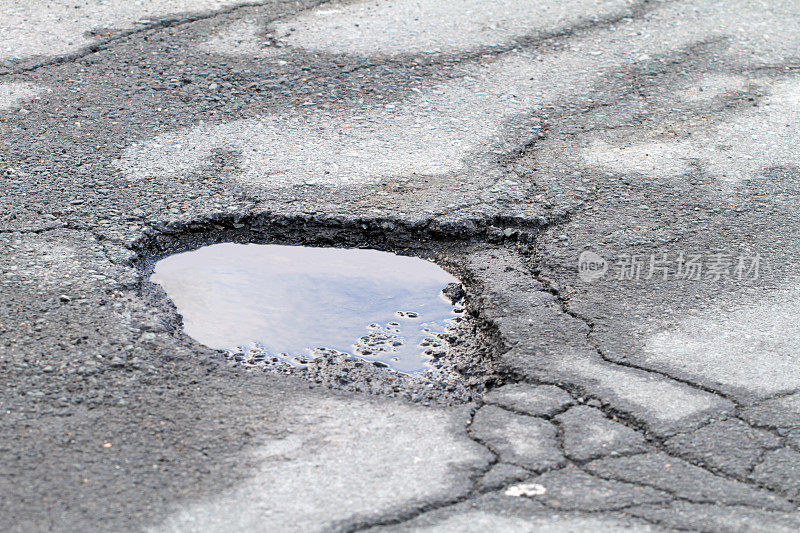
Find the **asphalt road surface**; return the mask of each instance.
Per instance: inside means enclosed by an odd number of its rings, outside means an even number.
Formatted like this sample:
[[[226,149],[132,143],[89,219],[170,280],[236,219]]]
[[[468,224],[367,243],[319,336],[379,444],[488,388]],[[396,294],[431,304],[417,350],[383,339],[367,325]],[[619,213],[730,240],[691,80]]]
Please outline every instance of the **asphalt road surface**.
[[[0,531],[618,531],[798,531],[800,519],[800,2],[784,1],[416,0],[321,1],[149,0],[1,0],[0,13]],[[226,241],[373,247],[435,259],[463,281],[467,307],[479,330],[480,352],[490,358],[495,388],[462,401],[410,395],[385,372],[368,382],[284,376],[236,364],[184,335],[173,304],[148,278],[154,259],[205,243]]]

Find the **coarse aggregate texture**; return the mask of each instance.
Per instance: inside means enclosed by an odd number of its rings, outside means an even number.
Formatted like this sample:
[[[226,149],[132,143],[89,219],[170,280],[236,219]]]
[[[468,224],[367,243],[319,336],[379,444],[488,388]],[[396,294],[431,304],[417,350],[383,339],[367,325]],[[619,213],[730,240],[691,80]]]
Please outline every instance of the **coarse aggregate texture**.
[[[797,483],[800,448],[797,369],[798,173],[800,7],[793,0],[543,1],[470,0],[459,7],[432,1],[66,2],[0,2],[0,527],[2,531],[281,530],[760,531],[796,531],[800,526]],[[302,374],[270,372],[206,348],[184,334],[174,304],[147,279],[155,259],[220,241],[373,248],[434,260],[462,282],[468,322],[447,377],[412,383],[382,368],[360,373],[335,358]],[[578,256],[587,250],[605,260],[606,273],[592,279],[579,275]],[[700,269],[687,276],[685,261],[695,256]]]

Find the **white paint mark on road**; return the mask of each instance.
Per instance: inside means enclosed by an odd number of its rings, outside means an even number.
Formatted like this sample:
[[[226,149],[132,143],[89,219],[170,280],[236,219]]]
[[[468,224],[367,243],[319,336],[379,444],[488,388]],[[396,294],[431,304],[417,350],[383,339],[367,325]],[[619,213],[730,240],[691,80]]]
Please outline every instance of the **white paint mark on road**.
[[[510,150],[526,140],[510,138],[503,134],[504,122],[558,95],[570,92],[574,95],[590,91],[591,77],[578,68],[583,60],[582,56],[555,54],[538,61],[518,53],[486,67],[475,66],[464,69],[465,76],[433,87],[424,94],[392,106],[381,106],[337,112],[309,107],[302,112],[292,109],[257,119],[236,121],[218,125],[200,125],[164,134],[127,148],[118,164],[131,181],[151,177],[169,178],[199,169],[216,150],[239,153],[241,170],[236,177],[245,183],[267,185],[372,183],[384,178],[414,175],[445,175],[468,171],[477,179],[487,179],[486,173],[475,167],[487,152]],[[556,69],[574,72],[555,82],[546,75]]]
[[[341,5],[334,9],[325,6],[276,23],[268,29],[281,45],[332,53],[353,54],[364,56],[467,51],[480,47],[502,45],[524,36],[554,33],[582,21],[621,13],[632,4],[632,0],[576,0],[521,2],[517,0],[460,0],[457,6],[438,0],[391,0],[379,2],[358,2]],[[265,53],[260,46],[263,42],[255,25],[245,26],[237,24],[231,26],[210,43],[210,50],[225,53]]]
[[[17,60],[40,56],[49,57],[73,53],[103,37],[107,29],[121,30],[135,28],[138,24],[175,14],[211,11],[243,3],[239,0],[108,0],[102,2],[83,0],[0,0],[0,59]],[[91,31],[100,31],[100,35],[92,35]]]

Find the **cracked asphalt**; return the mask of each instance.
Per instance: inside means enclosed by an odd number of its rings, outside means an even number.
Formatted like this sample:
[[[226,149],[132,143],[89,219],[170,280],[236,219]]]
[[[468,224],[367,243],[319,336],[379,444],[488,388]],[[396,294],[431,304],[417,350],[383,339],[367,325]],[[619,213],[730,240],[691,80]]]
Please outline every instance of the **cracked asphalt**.
[[[18,2],[0,3],[0,531],[674,531],[797,531],[800,527],[800,240],[798,172],[800,162],[800,5],[796,1],[472,0],[451,4],[430,0],[311,1],[137,0]],[[481,352],[494,373],[491,390],[450,401],[439,393],[411,396],[385,371],[369,387],[317,375],[284,377],[238,364],[188,338],[167,295],[147,280],[154,260],[177,251],[229,241],[371,247],[434,259],[462,281]]]

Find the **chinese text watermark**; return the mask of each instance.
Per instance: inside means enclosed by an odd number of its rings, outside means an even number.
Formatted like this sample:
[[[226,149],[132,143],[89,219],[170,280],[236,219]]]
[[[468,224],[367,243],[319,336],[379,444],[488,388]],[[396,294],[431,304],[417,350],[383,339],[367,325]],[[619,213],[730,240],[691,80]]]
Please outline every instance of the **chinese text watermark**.
[[[591,282],[605,277],[609,270],[611,275],[607,278],[622,281],[656,280],[715,281],[733,280],[742,281],[759,279],[763,260],[759,254],[751,255],[724,253],[687,253],[682,251],[674,253],[659,252],[647,255],[641,254],[619,254],[609,261],[596,252],[586,250],[578,257],[578,275],[583,282]]]

